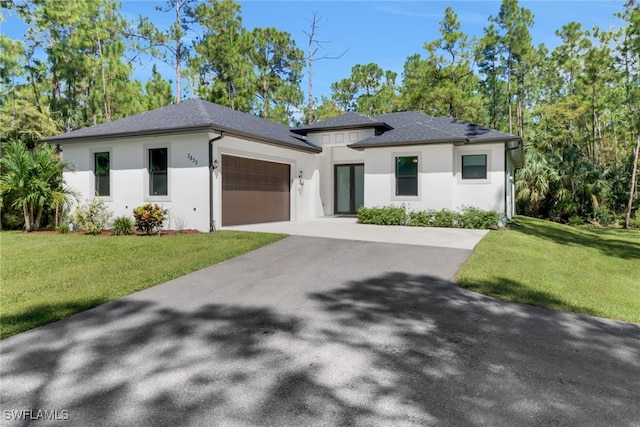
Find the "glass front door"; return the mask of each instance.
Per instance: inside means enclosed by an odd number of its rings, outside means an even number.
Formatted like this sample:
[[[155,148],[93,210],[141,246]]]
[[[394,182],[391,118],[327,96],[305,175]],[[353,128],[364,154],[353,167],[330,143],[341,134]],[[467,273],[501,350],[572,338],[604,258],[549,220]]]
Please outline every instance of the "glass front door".
[[[335,201],[334,212],[337,214],[355,214],[360,206],[364,205],[364,164],[350,164],[348,165],[335,165]]]

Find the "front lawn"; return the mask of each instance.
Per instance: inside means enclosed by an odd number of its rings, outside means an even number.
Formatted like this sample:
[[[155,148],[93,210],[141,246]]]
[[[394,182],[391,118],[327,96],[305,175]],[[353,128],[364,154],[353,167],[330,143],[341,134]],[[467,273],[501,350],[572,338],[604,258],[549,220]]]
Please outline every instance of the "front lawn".
[[[470,259],[458,272],[457,281],[459,285],[496,298],[614,319],[640,323],[640,230],[603,229],[567,226],[547,221],[519,216],[509,230],[492,231],[479,243]]]
[[[29,329],[67,317],[73,314],[225,260],[281,239],[284,235],[227,231],[221,231],[216,233],[169,236],[96,236],[72,234],[52,234],[5,232],[0,234],[2,253],[0,299],[0,339]]]

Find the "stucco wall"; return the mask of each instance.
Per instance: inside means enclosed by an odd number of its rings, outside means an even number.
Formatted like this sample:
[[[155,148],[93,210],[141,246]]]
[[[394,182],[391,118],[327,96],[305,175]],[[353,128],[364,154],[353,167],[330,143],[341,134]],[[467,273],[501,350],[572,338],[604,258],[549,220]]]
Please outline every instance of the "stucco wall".
[[[67,185],[81,194],[81,203],[94,198],[93,152],[110,151],[110,178],[111,196],[102,198],[115,217],[122,215],[132,217],[132,209],[148,201],[159,204],[170,211],[167,227],[176,228],[178,221],[186,228],[192,228],[207,232],[210,228],[210,201],[209,194],[208,141],[217,134],[202,132],[194,134],[119,139],[99,142],[73,143],[62,144],[63,158],[74,166],[75,171],[66,171],[63,176]],[[323,216],[319,193],[318,157],[313,153],[291,150],[268,144],[245,140],[236,136],[226,135],[221,140],[214,142],[213,157],[221,163],[221,154],[233,155],[291,164],[291,220],[297,220]],[[148,148],[168,147],[168,196],[149,197],[148,166]],[[213,175],[213,211],[216,227],[221,226],[221,164]],[[299,171],[303,171],[302,186],[298,177]]]
[[[503,143],[456,147],[450,144],[441,144],[422,146],[375,148],[365,150],[365,205],[370,207],[403,204],[412,210],[423,210],[460,209],[463,205],[501,212],[505,212],[504,199],[504,164]],[[418,156],[418,196],[396,196],[395,183],[395,160],[396,156]],[[462,154],[487,154],[487,180],[461,180],[461,158]]]
[[[130,138],[82,143],[69,143],[61,145],[64,159],[75,167],[75,171],[65,171],[64,176],[66,184],[81,194],[81,202],[85,202],[94,198],[93,152],[110,151],[110,196],[102,198],[115,217],[123,215],[132,217],[132,209],[146,202],[157,203],[169,210],[169,228],[176,228],[176,221],[184,223],[185,228],[194,228],[208,231],[209,216],[208,203],[208,162],[207,137],[205,133],[154,137]],[[168,196],[150,197],[148,177],[148,148],[168,147]]]
[[[457,183],[453,202],[455,209],[464,205],[477,207],[486,210],[492,210],[502,213],[506,212],[505,199],[505,166],[504,143],[498,143],[496,144],[482,144],[457,147],[454,148],[455,160],[455,178]],[[463,180],[461,174],[461,155],[487,154],[487,180]]]
[[[322,146],[323,150],[321,154],[317,155],[319,163],[319,171],[321,171],[319,179],[319,198],[318,205],[322,210],[320,216],[324,215],[329,216],[334,214],[334,167],[338,164],[355,164],[364,163],[364,152],[347,147],[347,145],[374,135],[374,128],[368,128],[366,129],[341,130],[312,133],[307,135],[308,140],[317,145]]]

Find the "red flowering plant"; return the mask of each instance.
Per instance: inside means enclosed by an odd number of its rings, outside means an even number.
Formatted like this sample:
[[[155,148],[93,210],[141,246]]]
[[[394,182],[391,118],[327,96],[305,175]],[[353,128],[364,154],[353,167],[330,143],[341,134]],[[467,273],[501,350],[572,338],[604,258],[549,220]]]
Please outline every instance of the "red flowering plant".
[[[147,204],[134,208],[133,212],[136,230],[148,234],[153,234],[160,233],[166,216],[169,211],[156,204],[147,203]]]

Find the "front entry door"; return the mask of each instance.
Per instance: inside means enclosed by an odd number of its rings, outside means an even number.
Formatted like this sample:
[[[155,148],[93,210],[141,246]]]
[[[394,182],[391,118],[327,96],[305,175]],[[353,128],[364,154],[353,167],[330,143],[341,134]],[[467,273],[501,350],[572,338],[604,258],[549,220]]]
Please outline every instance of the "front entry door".
[[[335,174],[334,178],[335,186],[334,209],[334,213],[339,214],[355,214],[360,206],[364,205],[364,164],[350,164],[348,165],[335,165]]]

